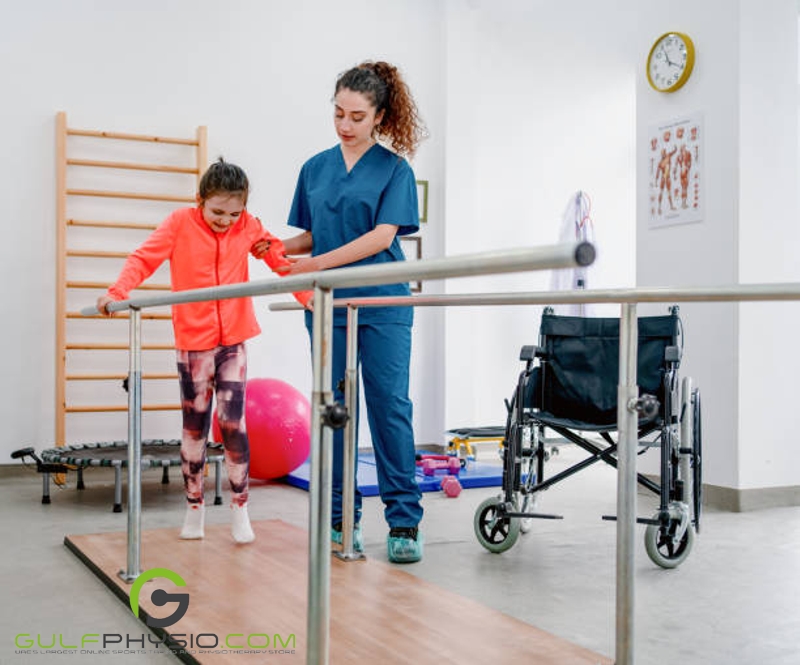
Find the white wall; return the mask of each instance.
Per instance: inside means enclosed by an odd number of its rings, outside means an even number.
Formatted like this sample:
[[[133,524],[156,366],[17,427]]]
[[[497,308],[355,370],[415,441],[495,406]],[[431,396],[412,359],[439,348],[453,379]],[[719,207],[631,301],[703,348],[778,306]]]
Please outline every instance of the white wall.
[[[560,3],[515,0],[448,2],[446,193],[447,217],[445,248],[447,254],[557,243],[566,204],[579,189],[591,195],[599,258],[588,274],[590,287],[633,287],[635,275],[635,82],[637,50],[629,35],[636,29],[636,2],[618,2],[611,21],[605,4],[584,0]],[[504,398],[510,397],[519,368],[519,347],[536,342],[540,307],[504,308],[448,308],[445,314],[446,427],[504,424]],[[550,274],[542,272],[448,281],[447,292],[488,292],[548,290]],[[611,306],[612,315],[618,315],[618,307]]]
[[[705,215],[701,222],[653,229],[649,224],[647,190],[642,186],[638,191],[637,285],[702,285],[797,281],[799,272],[794,251],[798,238],[797,212],[797,3],[793,0],[771,2],[710,0],[701,4],[679,0],[652,12],[642,10],[639,53],[646,54],[652,41],[669,28],[691,35],[698,53],[695,69],[688,83],[677,93],[661,95],[647,86],[642,56],[637,94],[638,175],[647,174],[647,130],[651,125],[701,111],[704,121],[704,179]],[[711,485],[742,489],[797,485],[795,469],[800,461],[800,453],[791,443],[793,392],[787,382],[797,364],[790,350],[800,314],[794,304],[685,304],[680,307],[686,330],[686,352],[681,373],[692,377],[702,393],[704,436],[704,480]],[[640,313],[651,311],[654,307],[640,306]]]
[[[709,0],[699,5],[689,0],[679,0],[650,13],[642,9],[639,34],[637,91],[638,179],[642,183],[637,192],[637,286],[691,286],[737,283],[738,273],[738,205],[739,163],[738,124],[739,15],[727,0]],[[734,488],[738,474],[737,444],[738,306],[734,304],[681,304],[681,313],[685,328],[685,354],[680,374],[692,377],[702,393],[704,440],[704,481]],[[705,216],[699,223],[653,228],[649,224],[648,189],[644,186],[649,156],[647,142],[649,126],[702,111],[704,126],[704,176]],[[696,66],[687,84],[676,93],[657,93],[648,86],[644,64],[651,45],[661,33],[677,29],[690,35],[696,47]],[[663,305],[641,306],[640,314],[663,312]]]
[[[750,0],[741,0],[741,50],[739,87],[741,164],[740,168],[739,279],[742,283],[765,282],[800,282],[800,262],[797,258],[797,249],[800,245],[797,198],[798,186],[798,65],[798,6],[796,0],[783,0],[767,3]],[[800,448],[794,444],[794,424],[791,416],[796,410],[797,398],[788,383],[800,368],[795,351],[796,332],[800,327],[800,309],[796,303],[741,304],[740,314],[739,363],[739,417],[738,421],[740,470],[736,486],[744,489],[777,486],[797,486]]]
[[[0,331],[0,347],[6,351],[0,415],[5,435],[0,442],[0,463],[9,462],[9,451],[27,445],[50,447],[54,436],[55,158],[55,114],[66,110],[70,127],[173,136],[190,136],[197,125],[208,125],[210,160],[220,155],[245,167],[254,186],[249,206],[277,236],[294,233],[284,224],[300,164],[313,153],[336,143],[330,101],[337,74],[364,59],[387,59],[401,66],[432,133],[413,164],[418,176],[439,184],[442,180],[443,110],[442,7],[424,0],[355,0],[344,7],[319,0],[300,0],[290,3],[238,0],[222,3],[208,1],[111,3],[99,0],[3,2],[0,81],[4,101],[0,110],[0,141],[6,157],[0,165],[0,197],[5,204],[6,238],[0,249],[5,324]],[[264,335],[250,346],[250,375],[279,377],[308,392],[310,388],[309,342],[299,314],[270,314],[265,298],[258,305]],[[436,401],[426,401],[415,386],[417,426],[426,438]],[[426,325],[423,315],[415,333],[415,369],[426,356]],[[431,223],[441,218],[441,203],[434,184]],[[253,263],[251,278],[271,277],[263,266]],[[125,426],[105,434],[106,439],[125,438]],[[180,432],[171,429],[156,435],[175,438]]]

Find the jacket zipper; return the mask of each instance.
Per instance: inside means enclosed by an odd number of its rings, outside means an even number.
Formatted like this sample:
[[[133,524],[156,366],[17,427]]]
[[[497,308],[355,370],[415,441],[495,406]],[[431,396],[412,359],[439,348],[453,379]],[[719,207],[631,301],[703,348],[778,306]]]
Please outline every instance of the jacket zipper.
[[[215,233],[216,247],[216,259],[215,264],[216,286],[220,286],[220,241],[219,236]],[[221,346],[223,342],[222,313],[221,315],[221,300],[215,300],[218,322],[218,335],[219,345]]]

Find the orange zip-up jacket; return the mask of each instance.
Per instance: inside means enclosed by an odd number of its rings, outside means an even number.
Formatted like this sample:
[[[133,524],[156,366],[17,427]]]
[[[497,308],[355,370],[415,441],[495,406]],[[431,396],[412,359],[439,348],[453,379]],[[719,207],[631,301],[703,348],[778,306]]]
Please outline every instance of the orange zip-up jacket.
[[[224,233],[216,233],[205,223],[200,207],[179,209],[170,214],[146,240],[128,258],[116,282],[109,287],[107,295],[115,300],[123,300],[165,261],[169,259],[172,291],[179,291],[245,282],[249,279],[248,256],[254,243],[266,239],[272,243],[264,261],[273,269],[289,263],[283,254],[281,241],[267,232],[260,221],[245,210],[234,224]],[[172,305],[172,317],[176,349],[197,351],[238,344],[259,334],[261,330],[256,320],[251,297]],[[305,306],[313,292],[303,292],[294,295]]]

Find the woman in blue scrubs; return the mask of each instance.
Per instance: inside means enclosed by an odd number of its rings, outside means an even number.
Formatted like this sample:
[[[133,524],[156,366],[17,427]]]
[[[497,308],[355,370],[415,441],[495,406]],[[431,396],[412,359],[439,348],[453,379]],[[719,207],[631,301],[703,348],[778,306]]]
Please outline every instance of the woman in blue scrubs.
[[[409,89],[394,66],[384,62],[365,62],[341,75],[336,82],[334,97],[334,122],[339,144],[312,157],[301,167],[288,223],[304,232],[284,242],[287,255],[311,254],[293,262],[289,275],[348,266],[380,264],[405,260],[397,237],[416,232],[419,225],[415,175],[404,156],[412,156],[425,132]],[[388,560],[399,563],[420,561],[424,544],[418,526],[422,516],[421,495],[415,477],[415,447],[412,423],[412,404],[408,395],[413,309],[407,307],[361,308],[358,327],[358,352],[366,407],[376,461],[378,485],[390,531],[387,538]],[[346,311],[338,307],[334,312],[333,377],[337,401],[344,400],[338,386],[346,371]],[[336,430],[334,436],[333,499],[333,540],[341,543],[343,431]],[[410,296],[408,283],[337,289],[333,297]],[[363,549],[360,526],[361,496],[356,489],[354,542],[356,549]],[[306,326],[311,329],[311,314],[306,312]]]

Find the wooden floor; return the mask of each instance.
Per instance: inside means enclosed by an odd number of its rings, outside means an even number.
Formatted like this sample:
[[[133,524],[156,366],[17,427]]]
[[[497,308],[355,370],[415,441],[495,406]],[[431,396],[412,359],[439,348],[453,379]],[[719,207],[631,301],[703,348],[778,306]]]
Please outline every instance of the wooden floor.
[[[183,661],[214,664],[241,663],[306,663],[307,532],[276,519],[252,523],[258,540],[250,545],[235,545],[227,525],[207,526],[204,541],[180,541],[177,527],[142,532],[141,571],[160,566],[180,574],[187,586],[179,589],[163,578],[147,583],[140,597],[140,608],[149,616],[166,617],[178,606],[173,602],[158,608],[149,600],[153,589],[162,588],[171,593],[189,593],[189,609],[179,622],[165,629],[172,639],[199,639],[203,648],[186,649],[194,653],[177,654]],[[539,665],[595,665],[612,663],[608,659],[513,618],[416,577],[397,566],[373,559],[347,563],[332,557],[331,586],[330,662],[334,664],[365,665],[532,663]],[[127,562],[127,536],[125,532],[67,536],[64,544],[91,568],[127,605],[130,587],[116,574]],[[266,645],[267,635],[270,645],[253,654],[231,650],[224,644],[247,646],[248,635],[254,648]],[[282,649],[294,647],[294,654],[269,654],[269,649]]]

